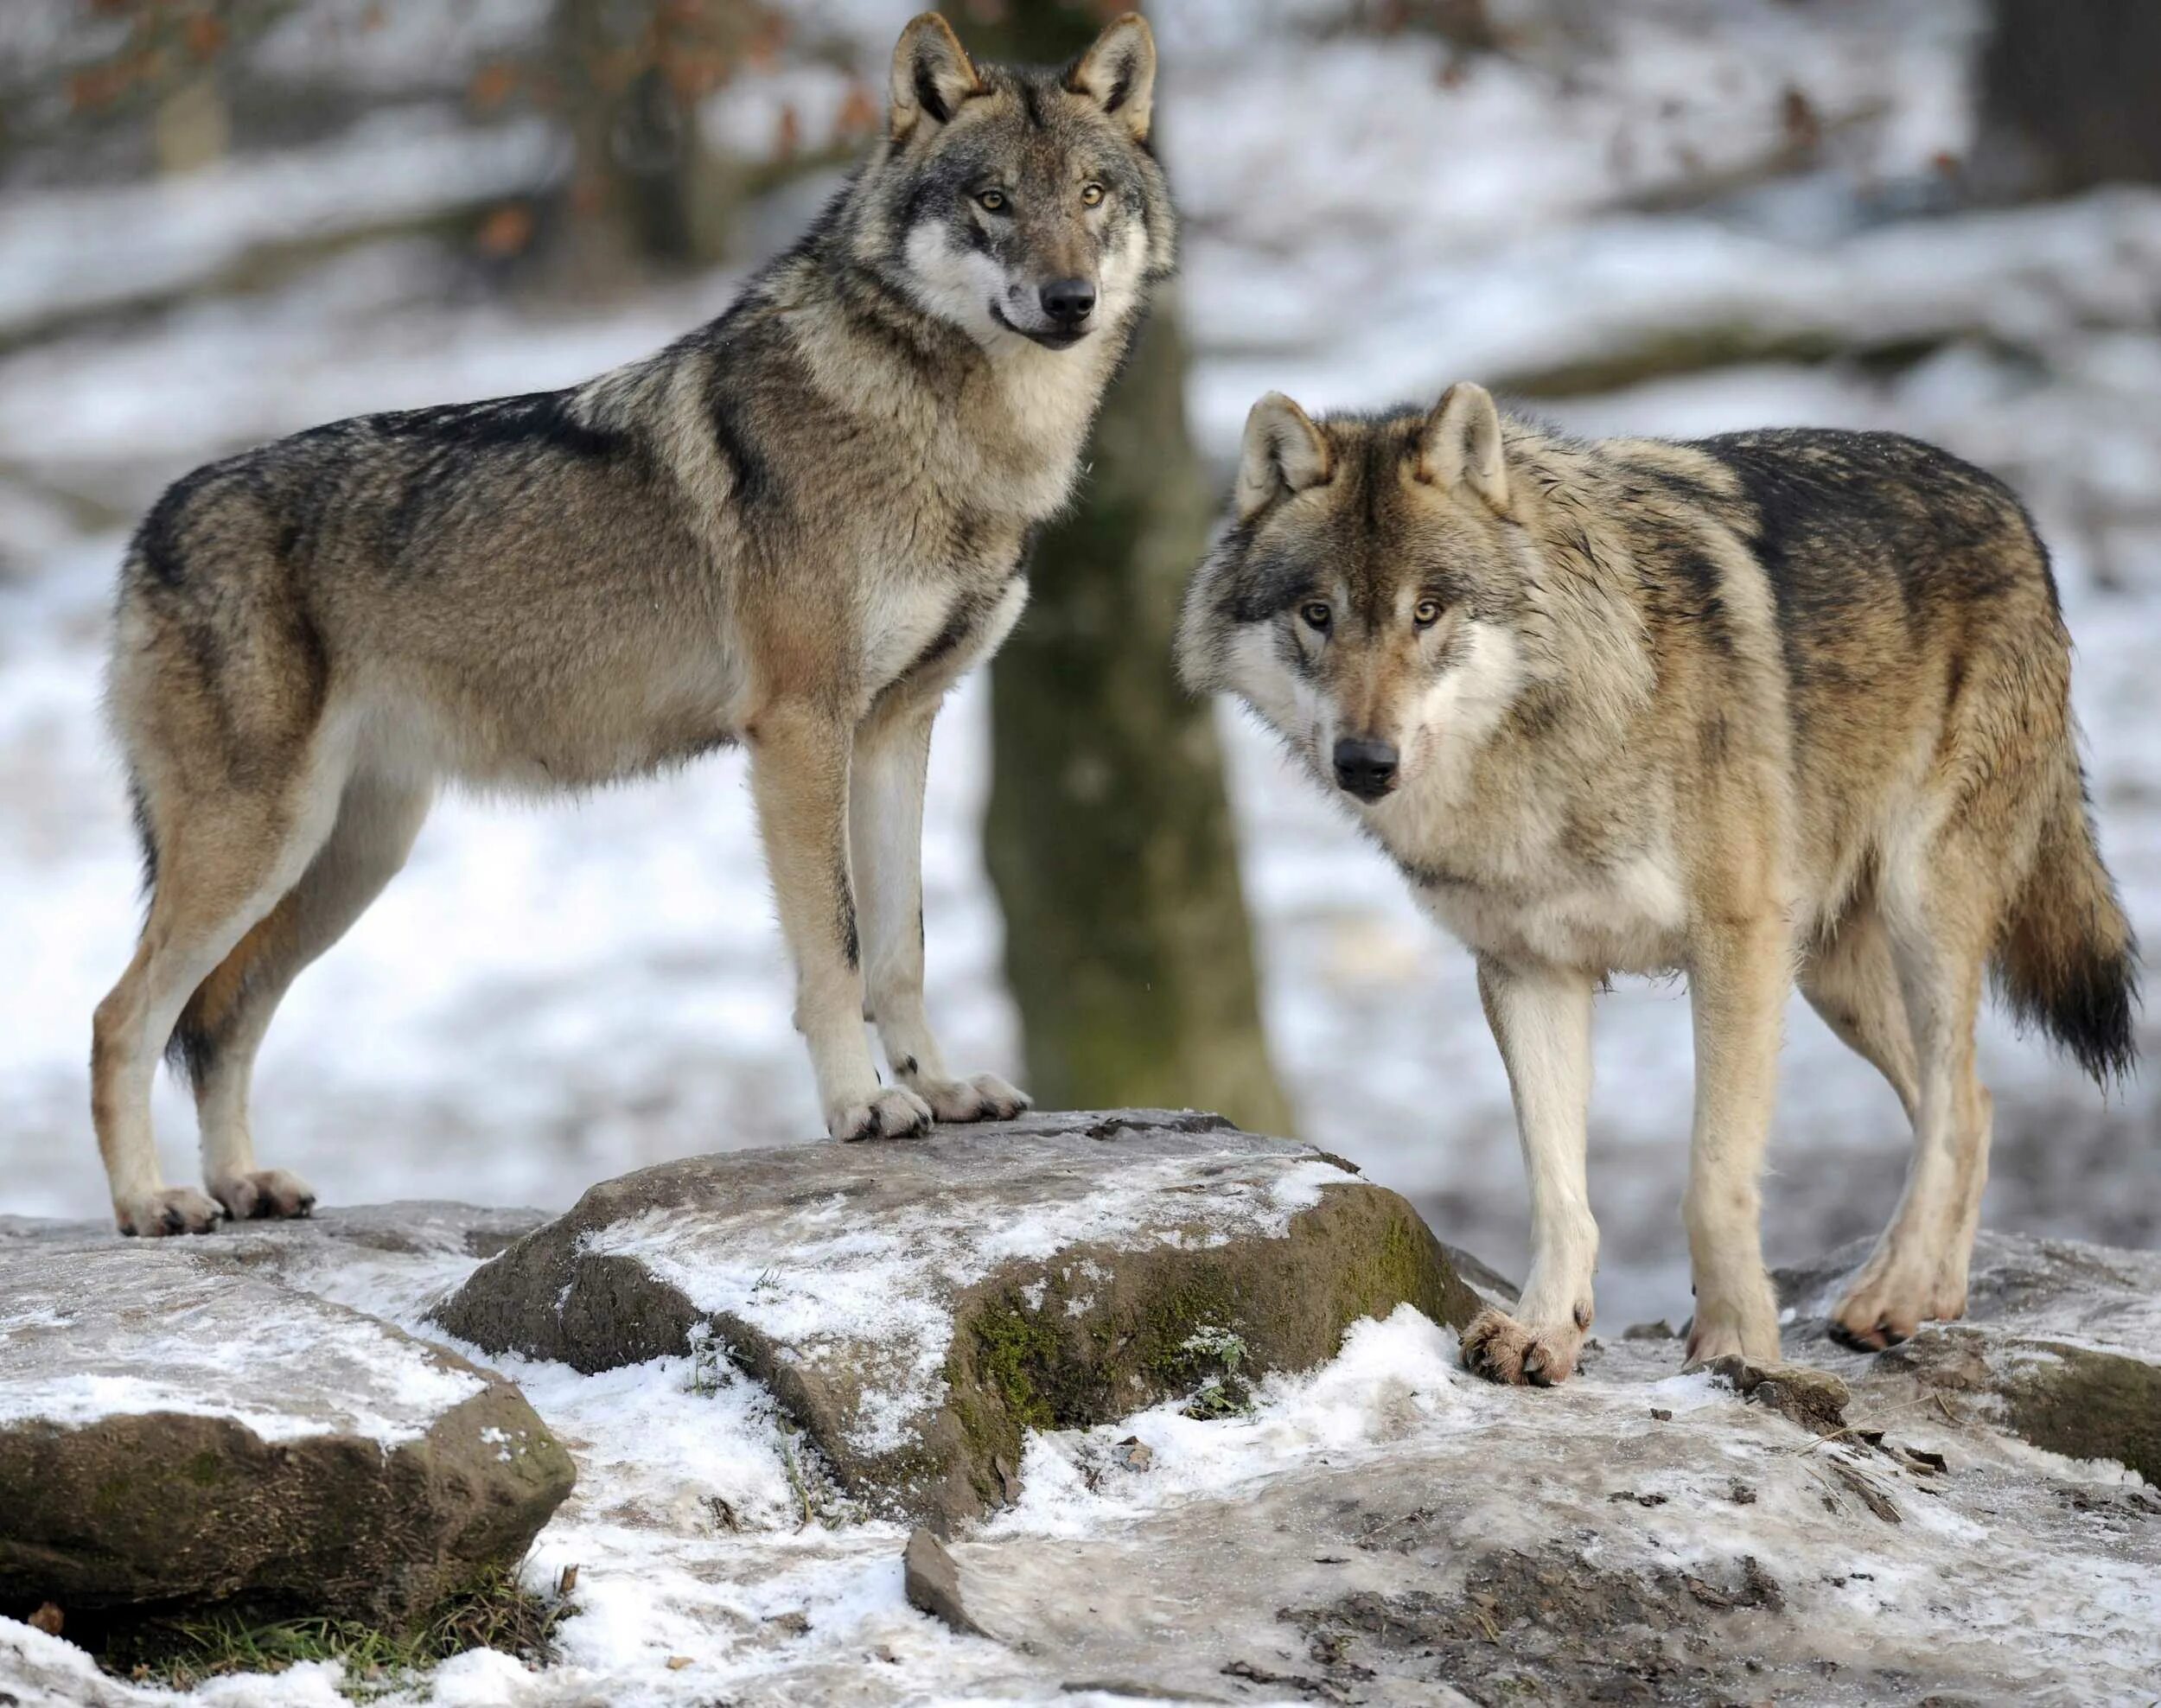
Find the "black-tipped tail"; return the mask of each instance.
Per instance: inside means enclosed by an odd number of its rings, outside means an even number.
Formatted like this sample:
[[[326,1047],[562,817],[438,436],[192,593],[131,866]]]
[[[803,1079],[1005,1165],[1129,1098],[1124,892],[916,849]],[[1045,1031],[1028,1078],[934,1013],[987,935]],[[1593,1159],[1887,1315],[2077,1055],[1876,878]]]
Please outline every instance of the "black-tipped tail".
[[[2112,880],[2100,856],[2082,781],[2074,772],[2043,838],[2035,864],[2009,916],[1994,964],[2003,996],[2018,1018],[2041,1029],[2103,1087],[2129,1077],[2135,1065],[2134,1019],[2139,1000],[2138,945]]]

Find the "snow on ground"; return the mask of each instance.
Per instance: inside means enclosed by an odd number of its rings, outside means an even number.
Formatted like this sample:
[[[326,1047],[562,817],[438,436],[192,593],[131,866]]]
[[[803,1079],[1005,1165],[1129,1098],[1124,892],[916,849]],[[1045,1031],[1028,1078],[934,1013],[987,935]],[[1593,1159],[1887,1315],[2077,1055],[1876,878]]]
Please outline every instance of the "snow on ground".
[[[1190,1588],[1178,1565],[1212,1550],[1271,1572],[1311,1552],[1313,1510],[1397,1499],[1451,1501],[1467,1547],[1542,1550],[1564,1539],[1608,1570],[1724,1572],[1743,1546],[1783,1586],[1800,1628],[1831,1654],[1852,1628],[1851,1665],[1943,1646],[1947,1665],[2004,1663],[2024,1680],[2080,1679],[2104,1700],[2158,1659],[2161,1591],[2083,1512],[2144,1487],[2120,1466],[2072,1463],[1935,1415],[1890,1418],[1900,1439],[1949,1454],[1954,1473],[1921,1490],[1862,1456],[1856,1474],[1891,1480],[1903,1525],[1837,1517],[1836,1444],[1816,1444],[1694,1376],[1667,1374],[1674,1345],[1614,1346],[1585,1373],[1552,1394],[1495,1388],[1460,1369],[1456,1336],[1406,1307],[1352,1328],[1336,1360],[1307,1374],[1264,1379],[1248,1415],[1199,1423],[1168,1402],[1116,1425],[1030,1437],[1020,1500],[959,1551],[1001,1618],[1069,1572],[1113,1634],[1129,1616],[1160,1641],[1173,1641]],[[563,1708],[599,1701],[666,1705],[1063,1700],[1060,1658],[958,1636],[905,1604],[900,1525],[856,1522],[800,1450],[767,1394],[722,1361],[671,1356],[596,1375],[514,1356],[488,1360],[515,1380],[578,1463],[578,1488],[535,1543],[526,1576],[543,1592],[577,1566],[576,1612],[558,1627],[563,1661],[540,1675],[485,1651],[449,1661],[430,1680],[434,1703],[486,1708]],[[433,1335],[422,1313],[475,1265],[440,1251],[353,1255],[327,1241],[292,1248],[285,1280]],[[145,1705],[172,1698],[93,1677],[82,1654],[0,1620],[0,1677],[15,1691],[42,1674],[61,1703]],[[337,1701],[335,1668],[206,1686],[193,1699],[228,1708],[309,1708]],[[1113,1444],[1134,1436],[1153,1452],[1144,1472],[1121,1468]],[[1738,1481],[1752,1488],[1744,1533],[1728,1491]],[[1372,1571],[1407,1571],[1382,1546]],[[1283,1560],[1264,1540],[1290,1530]],[[1646,1434],[1648,1407],[1672,1414]]]
[[[1700,433],[1782,419],[1900,427],[1939,439],[2018,481],[2059,550],[2105,845],[2148,942],[2161,940],[2161,770],[2149,660],[2161,632],[2161,337],[2154,330],[2155,200],[2113,194],[2018,213],[1895,220],[1970,131],[1961,64],[1973,9],[1890,3],[1710,8],[1672,1],[1614,11],[1606,51],[1587,67],[1467,59],[1424,40],[1275,41],[1236,4],[1163,5],[1166,137],[1189,215],[1185,314],[1202,352],[1190,392],[1211,455],[1226,459],[1245,400],[1265,383],[1304,387],[1311,404],[1374,403],[1712,321],[1893,342],[1935,322],[1967,335],[1916,362],[1720,366],[1545,406],[1578,430]],[[807,1138],[816,1117],[737,757],[545,809],[449,800],[437,811],[405,876],[284,1005],[264,1060],[255,1110],[265,1160],[299,1169],[333,1202],[416,1195],[564,1206],[592,1181],[676,1154]],[[136,920],[136,857],[97,706],[100,631],[124,530],[163,481],[216,451],[353,411],[556,386],[648,349],[724,303],[734,280],[717,275],[592,316],[463,299],[452,266],[403,239],[353,249],[245,296],[208,298],[0,354],[0,931],[17,972],[0,994],[0,1208],[36,1214],[100,1214],[104,1193],[86,1115],[87,1014],[128,955]],[[1227,718],[1234,793],[1276,1055],[1307,1137],[1412,1194],[1443,1234],[1520,1273],[1527,1217],[1505,1086],[1463,955],[1420,918],[1386,864],[1251,730]],[[1678,1204],[1688,1121],[1688,1022],[1678,987],[1626,984],[1601,1004],[1593,1134],[1604,1322],[1687,1311]],[[2161,1231],[2152,1090],[2105,1106],[2066,1068],[1992,1019],[1983,1069],[1999,1093],[1992,1222],[2137,1244]],[[1766,1218],[1773,1259],[1800,1257],[1874,1228],[1896,1194],[1904,1146],[1895,1099],[1795,1004]],[[985,783],[983,695],[973,683],[955,696],[934,760],[926,852],[932,1007],[956,1062],[1018,1074],[1017,1022],[998,975],[999,925],[976,844]],[[266,179],[240,170],[183,191],[127,192],[121,234],[149,256],[196,256],[214,234],[257,232]],[[1775,153],[1787,85],[1801,88],[1829,135],[1822,170],[1680,216],[1654,211],[1679,183]],[[819,29],[855,32],[872,67],[905,10],[864,2],[813,9]],[[188,1178],[192,1114],[165,1082],[156,1102],[169,1172]],[[0,195],[0,227],[62,242],[51,203]],[[436,185],[445,195],[497,169],[483,149]],[[79,278],[49,248],[9,278]],[[326,149],[356,196],[400,196]],[[382,146],[424,153],[439,141],[425,130]]]

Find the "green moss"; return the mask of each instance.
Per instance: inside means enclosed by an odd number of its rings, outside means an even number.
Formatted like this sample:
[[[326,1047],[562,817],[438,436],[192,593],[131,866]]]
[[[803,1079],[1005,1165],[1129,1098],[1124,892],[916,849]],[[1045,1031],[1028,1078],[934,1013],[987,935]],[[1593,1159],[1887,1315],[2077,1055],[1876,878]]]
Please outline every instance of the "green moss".
[[[556,1660],[555,1627],[573,1608],[567,1601],[533,1595],[521,1586],[519,1568],[491,1568],[470,1589],[446,1600],[406,1627],[390,1630],[353,1620],[316,1617],[262,1619],[233,1610],[160,1617],[110,1628],[97,1646],[97,1660],[107,1673],[132,1680],[186,1692],[213,1678],[238,1673],[277,1673],[306,1661],[336,1661],[343,1665],[342,1694],[361,1702],[414,1686],[418,1676],[444,1660],[477,1647],[498,1649],[539,1666]]]
[[[225,1462],[217,1453],[207,1450],[189,1457],[183,1468],[183,1474],[189,1482],[199,1487],[211,1487],[223,1480],[225,1474]]]
[[[1052,1429],[1061,1424],[1055,1409],[1038,1386],[1059,1367],[1059,1336],[1040,1316],[1027,1311],[1010,1297],[982,1313],[973,1326],[978,1349],[977,1367],[980,1378],[1003,1401],[1014,1428]]]

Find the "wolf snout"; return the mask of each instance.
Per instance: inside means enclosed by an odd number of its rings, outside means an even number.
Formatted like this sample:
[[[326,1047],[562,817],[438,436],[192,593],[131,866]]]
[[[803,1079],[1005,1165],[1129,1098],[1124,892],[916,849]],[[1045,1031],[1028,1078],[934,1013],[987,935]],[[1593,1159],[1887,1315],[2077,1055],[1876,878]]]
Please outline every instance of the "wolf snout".
[[[1364,801],[1377,800],[1394,788],[1399,768],[1399,753],[1393,743],[1367,737],[1343,737],[1335,743],[1332,763],[1339,787]]]
[[[1098,297],[1094,284],[1084,278],[1070,277],[1047,282],[1039,290],[1039,302],[1044,314],[1061,328],[1069,331],[1079,329],[1091,315]]]

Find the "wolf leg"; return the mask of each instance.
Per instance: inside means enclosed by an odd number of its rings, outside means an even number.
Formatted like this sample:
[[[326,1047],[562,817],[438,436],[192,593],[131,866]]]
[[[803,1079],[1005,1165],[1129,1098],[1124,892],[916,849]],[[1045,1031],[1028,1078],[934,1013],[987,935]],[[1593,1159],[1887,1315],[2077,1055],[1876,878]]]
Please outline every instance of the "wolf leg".
[[[1964,1313],[1970,1252],[1986,1176],[1993,1105],[1974,1073],[1974,1028],[1984,972],[1984,944],[1975,940],[1989,912],[1958,893],[1958,861],[1938,856],[1924,879],[1891,903],[1886,939],[1915,1051],[1912,1109],[1914,1150],[1904,1189],[1878,1245],[1832,1312],[1832,1336],[1859,1350],[1880,1350],[1909,1337],[1924,1320],[1955,1318]]]
[[[254,926],[196,991],[180,1017],[176,1035],[195,1080],[205,1182],[233,1219],[307,1215],[316,1196],[305,1181],[287,1170],[257,1169],[247,1108],[253,1062],[277,1008],[296,976],[344,934],[402,867],[432,800],[431,786],[360,774],[347,782],[328,838],[292,889]]]
[[[1514,1316],[1488,1308],[1463,1331],[1463,1351],[1466,1367],[1496,1381],[1549,1386],[1571,1374],[1593,1315],[1592,1286],[1598,1235],[1587,1201],[1587,1112],[1591,1074],[1590,1015],[1594,980],[1581,970],[1479,959],[1480,997],[1508,1074],[1529,1186],[1533,1218],[1533,1252],[1530,1270]]]
[[[92,1058],[92,1112],[120,1232],[144,1235],[205,1231],[220,1217],[220,1206],[200,1192],[163,1186],[150,1118],[149,1096],[155,1065],[191,994],[298,878],[330,830],[341,780],[320,752],[303,756],[287,786],[182,794],[176,787],[147,803],[158,861],[153,896],[141,940],[127,970],[95,1012]]]
[[[849,805],[852,734],[850,723],[822,708],[781,703],[762,713],[750,734],[753,790],[781,924],[796,971],[795,1024],[808,1045],[828,1132],[842,1141],[904,1137],[921,1132],[932,1118],[928,1105],[906,1087],[880,1087],[864,1025],[864,984],[849,844]]]
[[[994,1074],[954,1076],[949,1074],[925,1012],[921,857],[923,799],[932,729],[937,707],[934,702],[896,717],[868,722],[857,730],[851,772],[850,825],[862,925],[867,1017],[874,1019],[894,1075],[928,1103],[938,1121],[951,1122],[1012,1118],[1029,1106],[1030,1099]]]
[[[1685,1356],[1689,1367],[1735,1353],[1761,1365],[1777,1361],[1780,1346],[1776,1303],[1761,1253],[1760,1175],[1771,1120],[1784,1004],[1793,980],[1789,934],[1782,918],[1740,921],[1700,934],[1689,968],[1697,1082],[1689,1177],[1683,1205],[1697,1304]]]
[[[1855,911],[1841,922],[1834,938],[1804,963],[1798,979],[1804,996],[1837,1036],[1880,1072],[1899,1100],[1909,1121],[1914,1118],[1918,1093],[1915,1049],[1887,934],[1881,917],[1871,904]]]

